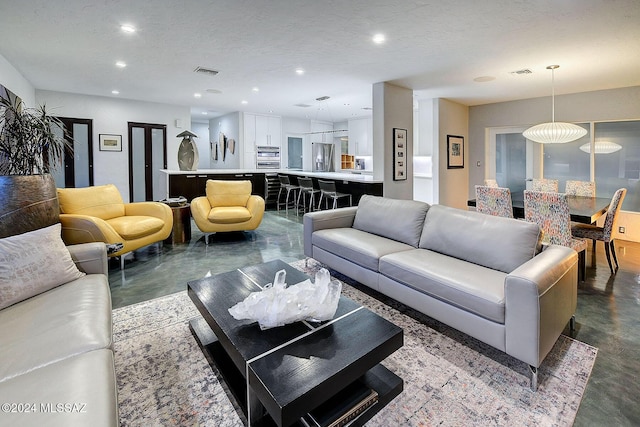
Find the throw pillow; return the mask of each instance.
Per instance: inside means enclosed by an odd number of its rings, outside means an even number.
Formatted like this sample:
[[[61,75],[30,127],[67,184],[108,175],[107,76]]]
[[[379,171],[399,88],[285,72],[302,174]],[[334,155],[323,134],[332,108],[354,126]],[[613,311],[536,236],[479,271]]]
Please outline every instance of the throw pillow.
[[[61,238],[61,226],[59,223],[48,227],[22,234],[0,239],[0,309],[4,308],[81,277],[86,274],[79,271],[73,261],[69,252]]]

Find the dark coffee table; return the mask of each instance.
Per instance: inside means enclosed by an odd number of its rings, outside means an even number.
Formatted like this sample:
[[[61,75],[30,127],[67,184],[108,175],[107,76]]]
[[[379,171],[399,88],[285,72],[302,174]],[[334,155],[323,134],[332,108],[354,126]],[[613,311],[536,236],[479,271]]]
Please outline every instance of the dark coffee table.
[[[287,426],[299,424],[301,418],[356,381],[378,393],[378,401],[361,413],[351,426],[362,425],[403,390],[403,380],[379,363],[403,345],[403,333],[402,329],[349,299],[342,296],[334,319],[322,323],[300,322],[262,331],[256,323],[235,320],[228,312],[228,308],[243,300],[249,293],[260,290],[262,286],[273,281],[276,271],[286,269],[286,282],[291,285],[307,279],[306,274],[279,260],[188,282],[188,294],[203,316],[191,322],[191,328],[207,357],[218,368],[240,406],[245,412],[249,425],[270,425]]]

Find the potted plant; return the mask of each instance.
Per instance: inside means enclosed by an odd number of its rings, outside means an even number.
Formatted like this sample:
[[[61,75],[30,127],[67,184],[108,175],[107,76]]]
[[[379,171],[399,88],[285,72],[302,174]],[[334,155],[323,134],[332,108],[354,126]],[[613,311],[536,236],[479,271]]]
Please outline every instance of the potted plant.
[[[44,106],[33,109],[25,108],[18,97],[0,98],[0,238],[22,233],[47,226],[58,222],[59,209],[54,179],[49,173],[62,162],[66,150],[70,148],[69,143],[54,131],[56,127],[63,129],[59,120],[48,114]]]

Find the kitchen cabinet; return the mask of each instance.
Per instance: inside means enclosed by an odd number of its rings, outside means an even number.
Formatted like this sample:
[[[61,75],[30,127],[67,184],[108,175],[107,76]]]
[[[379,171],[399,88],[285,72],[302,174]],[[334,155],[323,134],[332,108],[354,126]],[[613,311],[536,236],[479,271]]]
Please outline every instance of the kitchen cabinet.
[[[281,118],[276,116],[271,116],[248,113],[244,113],[244,122],[243,126],[244,134],[244,152],[255,151],[255,146],[272,146],[281,147]]]
[[[373,144],[372,131],[372,118],[364,118],[362,119],[352,119],[348,121],[349,147],[349,154],[357,156],[372,156],[372,148]]]
[[[201,173],[187,174],[169,174],[169,197],[173,197],[184,196],[189,201],[196,197],[206,195],[206,182],[208,179],[219,180],[250,180],[252,183],[252,194],[259,195],[264,198],[265,196],[265,173],[239,173],[231,172],[227,173],[221,172],[219,173],[211,173],[205,174]]]

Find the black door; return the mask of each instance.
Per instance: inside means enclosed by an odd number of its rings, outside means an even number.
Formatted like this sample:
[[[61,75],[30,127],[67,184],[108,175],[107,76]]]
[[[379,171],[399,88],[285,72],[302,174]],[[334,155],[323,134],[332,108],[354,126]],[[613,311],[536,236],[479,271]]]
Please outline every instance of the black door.
[[[167,177],[160,173],[160,169],[166,169],[166,124],[153,124],[128,122],[129,150],[129,178],[130,202],[159,200],[165,197],[162,191],[161,180]]]
[[[53,129],[57,134],[67,140],[72,148],[71,152],[65,152],[62,165],[58,165],[52,173],[57,187],[62,188],[86,187],[94,185],[93,162],[93,140],[92,119],[83,119],[62,117],[58,117],[63,126],[63,129]]]

